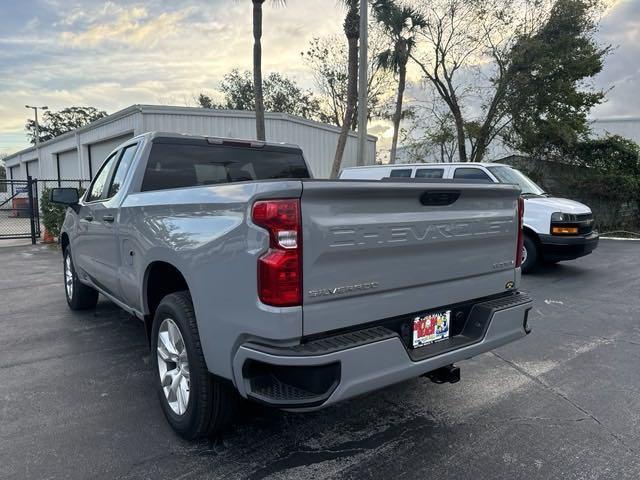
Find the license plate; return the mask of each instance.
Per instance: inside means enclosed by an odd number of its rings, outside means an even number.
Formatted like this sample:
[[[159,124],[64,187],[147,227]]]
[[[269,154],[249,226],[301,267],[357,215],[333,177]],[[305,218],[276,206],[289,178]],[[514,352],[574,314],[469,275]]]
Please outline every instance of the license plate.
[[[442,312],[426,314],[415,317],[413,321],[413,347],[416,348],[431,344],[449,338],[450,320],[451,310]]]

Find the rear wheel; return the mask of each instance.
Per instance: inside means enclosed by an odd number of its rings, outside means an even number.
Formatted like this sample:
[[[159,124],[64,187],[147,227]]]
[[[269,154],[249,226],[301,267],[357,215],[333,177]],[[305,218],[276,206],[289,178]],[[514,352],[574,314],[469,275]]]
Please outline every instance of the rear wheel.
[[[528,273],[534,270],[538,264],[539,255],[538,248],[535,241],[528,235],[525,235],[524,237],[522,257],[522,262],[521,267],[522,273]]]
[[[155,312],[152,334],[152,357],[156,373],[156,388],[164,414],[172,428],[182,437],[189,440],[218,433],[231,422],[239,399],[232,386],[226,382],[211,375],[207,368],[201,346],[192,301],[188,292],[183,291],[170,294],[164,297]]]
[[[82,310],[95,308],[98,298],[98,292],[89,286],[82,284],[79,280],[74,265],[70,249],[68,246],[64,251],[63,255],[64,273],[64,280],[66,299],[69,306],[72,310]]]

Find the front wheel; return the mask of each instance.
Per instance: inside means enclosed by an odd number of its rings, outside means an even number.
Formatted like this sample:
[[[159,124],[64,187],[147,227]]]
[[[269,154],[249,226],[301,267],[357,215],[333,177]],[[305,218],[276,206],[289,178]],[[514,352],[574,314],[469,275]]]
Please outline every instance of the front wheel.
[[[529,236],[525,234],[523,245],[522,260],[521,269],[522,273],[529,273],[533,271],[538,264],[539,255],[538,248],[535,241]]]
[[[95,308],[98,300],[98,292],[89,286],[82,284],[79,280],[74,266],[70,248],[68,246],[63,253],[64,275],[65,294],[68,305],[73,310],[83,310]]]
[[[202,350],[193,305],[189,293],[185,291],[170,294],[164,297],[155,312],[152,333],[152,359],[156,376],[156,388],[163,412],[172,428],[182,437],[189,440],[216,434],[229,424],[233,417],[238,399],[233,387],[221,379],[213,377],[208,371]]]

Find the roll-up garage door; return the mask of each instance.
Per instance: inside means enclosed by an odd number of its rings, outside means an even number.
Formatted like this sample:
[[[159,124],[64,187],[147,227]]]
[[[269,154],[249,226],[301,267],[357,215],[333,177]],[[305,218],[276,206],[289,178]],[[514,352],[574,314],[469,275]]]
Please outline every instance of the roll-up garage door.
[[[81,179],[79,168],[77,149],[67,151],[58,153],[57,155],[58,169],[58,179]]]
[[[28,176],[30,176],[35,179],[35,178],[39,178],[39,164],[38,160],[33,160],[35,161],[30,161],[25,163],[25,168],[27,177]]]
[[[90,173],[92,179],[95,176],[98,170],[109,154],[121,143],[133,137],[132,133],[126,135],[114,138],[101,142],[95,143],[88,145],[90,162]]]

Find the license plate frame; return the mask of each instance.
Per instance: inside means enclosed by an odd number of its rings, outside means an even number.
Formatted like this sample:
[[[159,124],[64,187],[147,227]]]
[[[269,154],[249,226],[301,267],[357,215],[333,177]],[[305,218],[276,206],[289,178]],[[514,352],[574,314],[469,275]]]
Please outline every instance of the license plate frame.
[[[416,349],[449,339],[451,324],[451,310],[425,313],[415,316],[412,321],[412,348]]]

